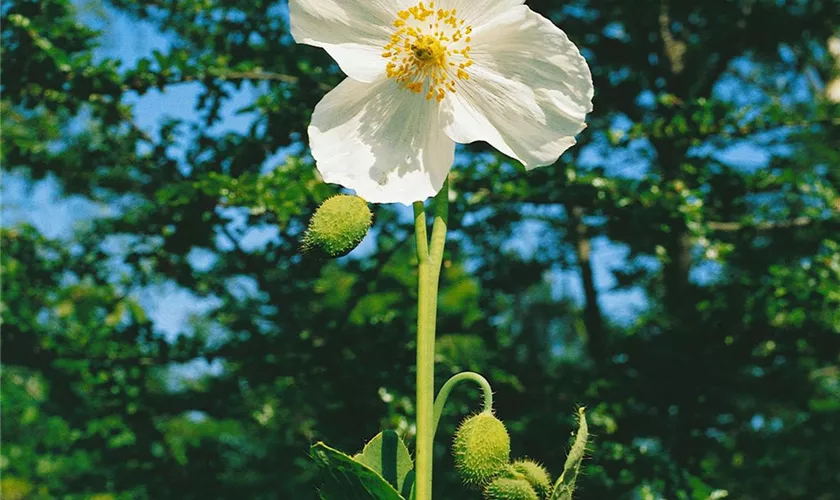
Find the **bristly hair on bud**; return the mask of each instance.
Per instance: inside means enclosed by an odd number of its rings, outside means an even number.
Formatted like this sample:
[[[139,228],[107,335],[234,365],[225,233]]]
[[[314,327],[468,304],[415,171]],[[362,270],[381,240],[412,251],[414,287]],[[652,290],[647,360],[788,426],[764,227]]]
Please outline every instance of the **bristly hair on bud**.
[[[497,476],[503,472],[510,462],[510,437],[503,423],[489,411],[485,411],[464,420],[456,432],[453,442],[453,454],[456,469],[465,485],[478,489],[484,488]]]
[[[484,491],[484,495],[487,500],[538,500],[540,499],[532,486],[527,480],[507,477],[499,477],[491,482]]]
[[[546,500],[550,497],[553,487],[550,475],[544,467],[535,461],[530,459],[520,459],[515,461],[511,464],[510,469],[528,481],[540,498]]]
[[[373,216],[366,201],[355,195],[338,195],[325,200],[315,212],[303,237],[301,249],[304,253],[310,253],[318,257],[325,257],[336,258],[347,254],[355,248],[363,240],[371,226]]]

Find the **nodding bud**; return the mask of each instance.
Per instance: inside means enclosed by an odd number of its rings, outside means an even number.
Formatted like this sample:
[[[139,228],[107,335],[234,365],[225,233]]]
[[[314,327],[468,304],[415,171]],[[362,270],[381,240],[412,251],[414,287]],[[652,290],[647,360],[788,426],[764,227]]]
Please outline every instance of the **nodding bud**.
[[[347,254],[355,248],[364,238],[371,226],[372,214],[366,202],[358,196],[346,195],[337,195],[326,200],[315,212],[304,235],[302,243],[302,251],[315,254],[322,257],[339,257]]]
[[[532,485],[526,480],[507,477],[499,477],[491,482],[484,491],[485,498],[488,500],[540,500]]]
[[[552,491],[552,484],[550,475],[544,467],[535,461],[528,459],[515,460],[509,468],[516,473],[518,477],[526,479],[536,492],[541,499],[548,499]]]
[[[479,489],[488,485],[490,481],[503,472],[510,462],[510,438],[504,424],[489,411],[485,411],[464,420],[455,434],[453,442],[453,453],[455,465],[463,482],[468,486]]]

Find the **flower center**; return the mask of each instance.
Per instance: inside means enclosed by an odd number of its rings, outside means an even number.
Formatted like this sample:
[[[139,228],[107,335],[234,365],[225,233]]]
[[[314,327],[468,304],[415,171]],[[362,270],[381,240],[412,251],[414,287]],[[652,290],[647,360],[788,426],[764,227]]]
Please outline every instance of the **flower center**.
[[[445,50],[438,39],[432,36],[424,35],[411,44],[410,48],[414,56],[421,65],[442,63],[445,56]]]
[[[434,98],[442,102],[447,92],[455,92],[456,79],[469,80],[469,75],[466,70],[473,64],[470,54],[470,47],[472,27],[456,16],[456,9],[448,10],[439,9],[434,11],[435,3],[431,1],[427,7],[423,1],[398,13],[398,17],[393,23],[395,30],[388,44],[383,47],[382,57],[388,60],[386,67],[387,76],[411,91],[420,94],[424,93],[427,100]]]

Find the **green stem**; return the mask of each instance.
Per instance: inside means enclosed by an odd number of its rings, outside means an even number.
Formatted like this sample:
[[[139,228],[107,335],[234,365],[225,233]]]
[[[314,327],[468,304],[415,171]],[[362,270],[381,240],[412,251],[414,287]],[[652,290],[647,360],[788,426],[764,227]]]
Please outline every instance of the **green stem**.
[[[425,211],[423,202],[418,201],[413,204],[415,224],[415,231],[416,251],[419,263],[422,264],[428,261],[429,257],[427,232]]]
[[[416,202],[414,206],[416,242],[419,265],[418,292],[417,359],[416,391],[417,433],[415,456],[415,500],[432,500],[432,490],[434,419],[434,377],[435,331],[438,285],[446,235],[448,216],[448,178],[434,201],[435,218],[430,243],[427,239],[425,212],[422,202]]]
[[[451,391],[458,383],[468,380],[474,382],[481,387],[484,396],[483,411],[491,411],[493,406],[493,395],[491,387],[488,381],[480,374],[473,372],[462,372],[451,377],[443,386],[439,392],[434,404],[434,412],[433,437],[437,429],[442,412]]]

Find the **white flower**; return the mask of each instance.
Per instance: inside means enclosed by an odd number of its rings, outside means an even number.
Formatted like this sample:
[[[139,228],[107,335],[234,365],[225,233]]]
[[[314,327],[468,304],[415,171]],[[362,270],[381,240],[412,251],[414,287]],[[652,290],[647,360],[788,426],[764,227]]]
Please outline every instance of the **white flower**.
[[[316,107],[308,130],[312,154],[325,182],[342,184],[370,202],[411,202],[425,199],[439,192],[453,162],[455,144],[484,140],[529,169],[554,163],[561,154],[575,143],[574,136],[585,128],[585,116],[592,108],[593,87],[589,68],[575,45],[552,23],[523,4],[525,0],[436,0],[428,3],[409,0],[290,0],[291,33],[297,42],[325,48],[349,77],[327,94]]]

